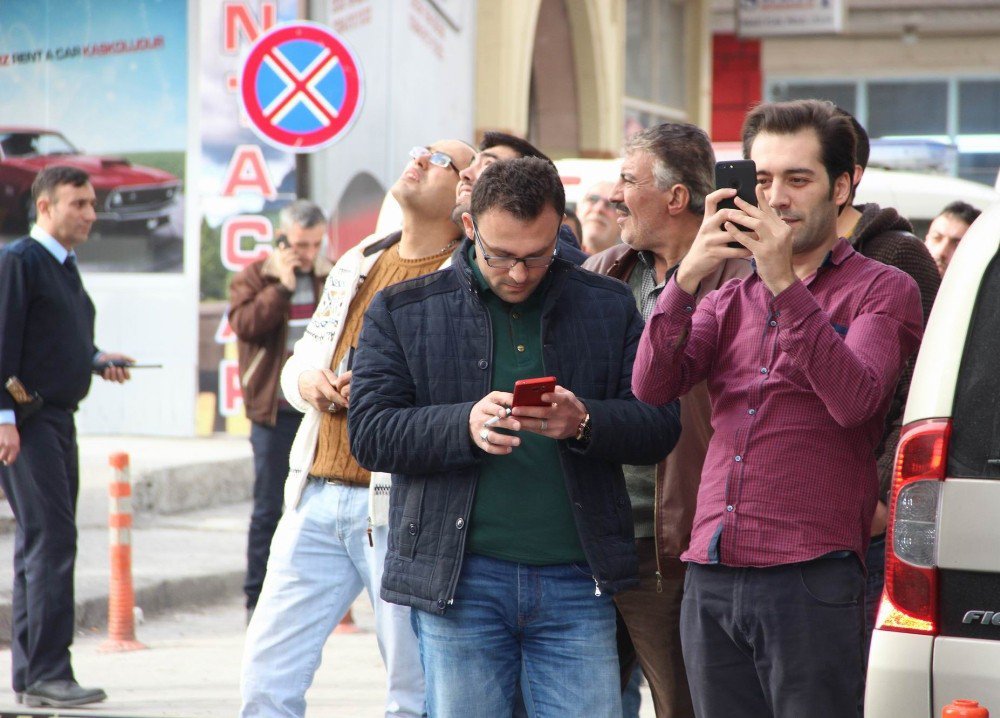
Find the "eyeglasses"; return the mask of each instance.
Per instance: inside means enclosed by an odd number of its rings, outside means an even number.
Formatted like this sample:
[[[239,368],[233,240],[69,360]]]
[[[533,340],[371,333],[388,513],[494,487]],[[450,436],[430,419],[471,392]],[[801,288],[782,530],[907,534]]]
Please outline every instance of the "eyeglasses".
[[[595,205],[601,202],[606,203],[610,207],[614,206],[609,197],[605,197],[598,194],[586,194],[583,199],[589,203]]]
[[[430,164],[443,168],[450,168],[458,174],[459,171],[452,158],[446,153],[439,151],[433,151],[426,147],[416,146],[409,151],[409,156],[412,160],[416,161],[426,157]]]
[[[474,236],[484,259],[489,267],[508,270],[512,269],[519,263],[523,263],[526,269],[546,267],[550,265],[556,256],[557,250],[548,255],[527,257],[522,258],[493,256],[488,254],[484,243],[478,230],[475,220],[473,220]]]

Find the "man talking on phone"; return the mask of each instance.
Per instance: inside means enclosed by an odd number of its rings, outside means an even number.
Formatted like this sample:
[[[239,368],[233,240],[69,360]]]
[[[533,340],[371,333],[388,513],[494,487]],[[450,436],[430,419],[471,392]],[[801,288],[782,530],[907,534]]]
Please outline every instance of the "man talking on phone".
[[[318,205],[300,198],[279,212],[279,230],[272,255],[249,265],[234,277],[230,286],[229,321],[237,337],[239,376],[246,413],[251,422],[250,440],[253,452],[255,475],[252,512],[247,542],[247,570],[244,588],[248,616],[254,612],[264,579],[271,541],[282,512],[283,486],[288,473],[288,457],[302,414],[287,401],[279,385],[279,374],[295,343],[302,336],[315,308],[332,265],[320,252],[327,227],[326,218]]]
[[[630,392],[631,365],[643,324],[626,285],[583,270],[554,255],[566,199],[553,164],[534,157],[497,161],[483,171],[472,191],[470,211],[462,216],[466,236],[450,268],[382,290],[369,306],[357,351],[348,424],[353,452],[363,467],[392,473],[389,544],[382,584],[383,599],[412,607],[427,684],[428,713],[438,718],[512,715],[519,678],[528,715],[622,715],[612,594],[634,583],[637,569],[630,507],[620,464],[653,464],[675,445],[680,430],[676,404],[655,408],[639,403]],[[556,376],[552,390],[539,396],[543,407],[514,404],[515,381]]]
[[[683,652],[696,715],[700,718],[816,716],[830,718],[858,715],[864,672],[864,558],[877,498],[876,452],[897,379],[923,333],[918,285],[907,274],[857,253],[837,232],[838,208],[849,200],[857,140],[851,122],[826,101],[764,103],[749,112],[743,127],[743,155],[756,163],[758,207],[736,197],[736,209],[717,209],[720,200],[736,196],[734,189],[720,189],[707,196],[704,221],[693,244],[659,298],[642,337],[633,380],[635,396],[654,405],[675,399],[703,380],[708,382],[715,426],[703,469],[690,545],[682,557],[688,564],[681,618]],[[754,259],[754,274],[722,286],[694,306],[699,284],[729,258],[750,256]]]

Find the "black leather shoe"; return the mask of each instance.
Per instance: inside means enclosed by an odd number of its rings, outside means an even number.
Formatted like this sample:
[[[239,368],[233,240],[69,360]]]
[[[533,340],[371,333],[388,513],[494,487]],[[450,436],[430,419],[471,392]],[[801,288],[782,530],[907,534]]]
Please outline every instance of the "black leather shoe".
[[[66,708],[78,706],[105,700],[107,696],[103,690],[98,688],[83,688],[73,680],[62,679],[56,680],[37,681],[26,689],[22,695],[24,705],[31,707],[38,707],[45,706]]]

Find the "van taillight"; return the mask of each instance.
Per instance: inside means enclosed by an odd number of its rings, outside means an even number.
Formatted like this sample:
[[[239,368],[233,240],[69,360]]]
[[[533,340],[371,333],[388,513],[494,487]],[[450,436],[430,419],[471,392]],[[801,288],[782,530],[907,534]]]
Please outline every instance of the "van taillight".
[[[951,420],[926,420],[905,426],[897,450],[891,497],[887,539],[885,587],[876,627],[884,630],[935,635],[937,615],[937,558],[940,493],[945,478],[948,446],[951,432]]]

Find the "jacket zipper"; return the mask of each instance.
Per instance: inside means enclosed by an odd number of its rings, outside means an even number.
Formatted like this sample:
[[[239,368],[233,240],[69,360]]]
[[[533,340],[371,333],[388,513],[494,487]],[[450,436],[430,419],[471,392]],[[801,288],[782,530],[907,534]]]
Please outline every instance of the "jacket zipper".
[[[493,344],[492,325],[489,313],[478,299],[473,286],[470,281],[467,288],[472,296],[472,300],[484,316],[487,330],[486,336],[487,340],[487,355],[490,359],[490,370],[485,379],[485,390],[487,394],[490,392],[492,383],[492,350]],[[455,601],[454,597],[457,587],[463,561],[464,547],[468,533],[466,529],[462,534],[459,556],[449,583],[446,605],[451,606]],[[465,508],[466,518],[471,514],[478,480],[478,475],[473,480],[472,490]],[[469,277],[462,277],[468,282]]]

